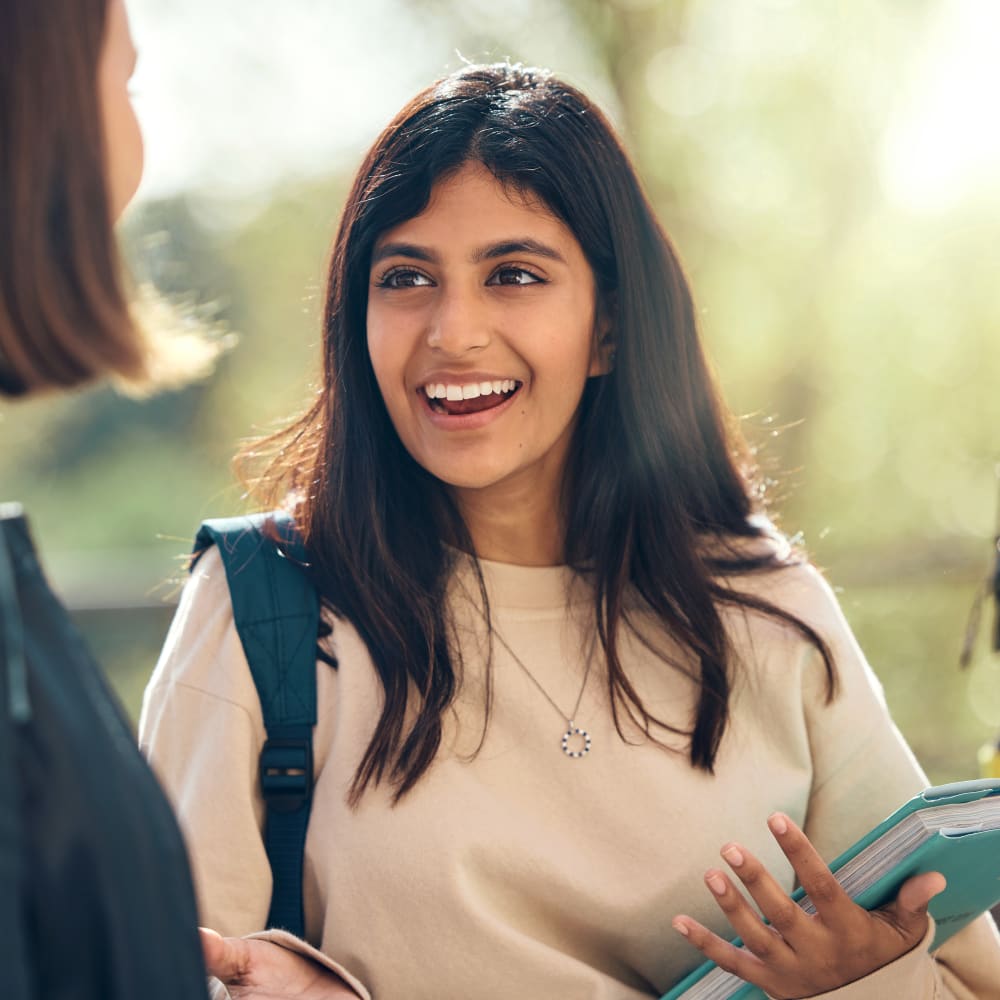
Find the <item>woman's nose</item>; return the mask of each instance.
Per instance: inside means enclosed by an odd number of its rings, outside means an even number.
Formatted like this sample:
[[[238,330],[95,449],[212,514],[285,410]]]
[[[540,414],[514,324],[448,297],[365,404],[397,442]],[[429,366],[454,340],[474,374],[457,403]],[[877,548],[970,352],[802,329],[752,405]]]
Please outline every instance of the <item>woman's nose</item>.
[[[427,333],[427,343],[432,349],[448,356],[459,357],[468,352],[486,347],[490,341],[489,319],[485,305],[474,291],[450,290],[440,297],[437,307],[431,317]]]

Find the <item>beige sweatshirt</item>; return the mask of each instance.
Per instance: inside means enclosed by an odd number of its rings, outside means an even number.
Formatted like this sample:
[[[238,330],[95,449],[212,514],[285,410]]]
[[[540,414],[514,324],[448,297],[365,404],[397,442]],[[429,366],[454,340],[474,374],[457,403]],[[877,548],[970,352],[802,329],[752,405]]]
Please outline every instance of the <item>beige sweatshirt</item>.
[[[305,860],[306,936],[364,997],[386,1000],[429,998],[626,1000],[661,996],[702,959],[669,925],[676,913],[688,913],[727,938],[731,933],[701,878],[725,842],[738,839],[758,855],[791,891],[794,876],[764,825],[769,813],[782,809],[800,823],[824,857],[832,859],[927,782],[890,719],[881,692],[829,588],[813,568],[801,566],[736,581],[811,622],[833,647],[842,691],[833,705],[824,705],[824,672],[817,651],[789,627],[741,610],[723,612],[740,660],[730,718],[713,777],[690,767],[683,754],[665,752],[631,728],[621,740],[611,718],[602,665],[594,664],[574,722],[590,734],[593,749],[580,760],[563,755],[559,744],[583,680],[589,618],[588,589],[563,568],[530,568],[483,562],[495,628],[563,713],[559,713],[499,642],[494,645],[494,706],[482,746],[485,629],[467,566],[456,573],[451,599],[465,662],[464,678],[435,765],[395,808],[384,788],[371,789],[353,811],[344,796],[376,721],[381,693],[366,648],[350,624],[334,621],[337,671],[319,662],[314,799]],[[264,734],[260,706],[234,626],[222,563],[214,549],[201,559],[187,587],[145,697],[139,739],[172,798],[188,837],[204,923],[229,936],[262,930],[272,887],[261,835],[263,809],[256,772]],[[924,944],[863,980],[824,995],[824,1000],[1000,999],[1000,942],[988,916],[959,933],[932,957]],[[681,671],[669,669],[636,638],[626,638],[622,662],[649,709],[677,726],[687,726],[696,689]]]

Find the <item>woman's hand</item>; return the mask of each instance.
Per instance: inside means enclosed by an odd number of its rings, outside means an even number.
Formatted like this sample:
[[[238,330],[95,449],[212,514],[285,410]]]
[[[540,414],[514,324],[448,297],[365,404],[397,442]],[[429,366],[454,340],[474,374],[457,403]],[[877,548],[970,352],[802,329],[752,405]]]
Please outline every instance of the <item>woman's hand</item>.
[[[357,1000],[357,994],[338,977],[309,958],[266,940],[221,937],[216,931],[201,928],[201,940],[207,971],[225,984],[233,1000],[340,1000],[345,997]]]
[[[727,844],[720,853],[745,886],[769,924],[765,923],[722,870],[710,869],[705,876],[706,884],[747,949],[741,951],[686,915],[675,916],[672,926],[725,971],[731,972],[781,1000],[806,997],[832,990],[864,977],[901,956],[919,943],[927,930],[927,902],[945,888],[944,876],[935,872],[915,876],[904,882],[894,902],[870,913],[852,902],[804,834],[787,816],[777,813],[768,820],[770,830],[795,871],[799,881],[816,906],[816,915],[809,915],[793,902],[759,860],[737,844]]]

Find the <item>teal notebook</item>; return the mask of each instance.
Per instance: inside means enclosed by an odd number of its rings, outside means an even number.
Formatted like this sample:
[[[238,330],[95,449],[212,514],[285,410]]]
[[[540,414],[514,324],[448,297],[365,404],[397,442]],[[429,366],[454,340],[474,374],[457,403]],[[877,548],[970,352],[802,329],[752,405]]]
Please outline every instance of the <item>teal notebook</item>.
[[[961,782],[933,787],[914,797],[832,862],[830,867],[850,896],[867,909],[875,909],[893,900],[901,884],[912,875],[939,870],[947,879],[947,888],[930,902],[929,910],[937,926],[932,948],[936,948],[972,920],[1000,902],[1000,779]],[[706,961],[660,1000],[748,1000],[766,997],[761,990]],[[792,896],[808,912],[815,912],[810,900],[800,889]]]

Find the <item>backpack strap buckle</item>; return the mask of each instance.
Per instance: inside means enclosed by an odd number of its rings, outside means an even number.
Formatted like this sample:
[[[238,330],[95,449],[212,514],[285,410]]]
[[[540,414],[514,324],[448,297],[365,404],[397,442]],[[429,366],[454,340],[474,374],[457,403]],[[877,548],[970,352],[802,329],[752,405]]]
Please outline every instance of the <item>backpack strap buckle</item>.
[[[295,812],[310,801],[313,782],[313,769],[311,727],[306,727],[307,735],[302,738],[270,738],[265,742],[259,758],[259,770],[262,794],[269,810],[281,813]]]

